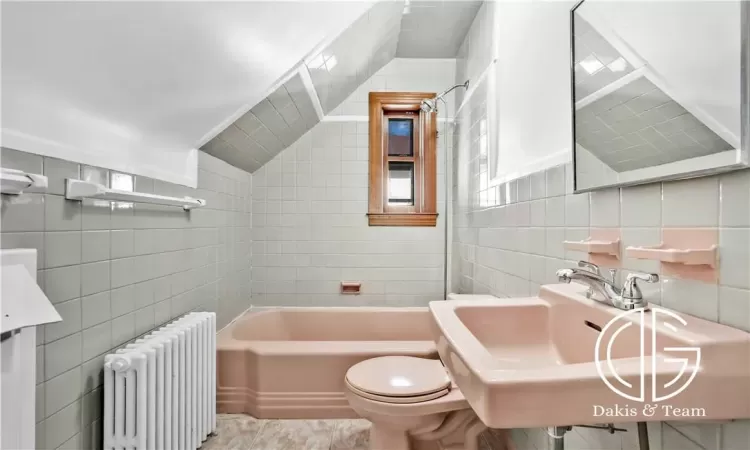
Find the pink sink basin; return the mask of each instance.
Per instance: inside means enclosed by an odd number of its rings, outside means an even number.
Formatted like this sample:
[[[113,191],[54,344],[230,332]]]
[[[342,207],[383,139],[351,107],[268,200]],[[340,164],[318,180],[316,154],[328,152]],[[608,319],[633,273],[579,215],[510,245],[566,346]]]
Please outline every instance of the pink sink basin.
[[[750,417],[750,334],[720,324],[658,308],[621,315],[626,312],[585,298],[585,287],[575,284],[543,285],[538,297],[505,299],[438,301],[429,303],[434,320],[433,332],[441,358],[468,401],[483,422],[492,428],[516,428],[600,423],[669,420],[714,420]]]

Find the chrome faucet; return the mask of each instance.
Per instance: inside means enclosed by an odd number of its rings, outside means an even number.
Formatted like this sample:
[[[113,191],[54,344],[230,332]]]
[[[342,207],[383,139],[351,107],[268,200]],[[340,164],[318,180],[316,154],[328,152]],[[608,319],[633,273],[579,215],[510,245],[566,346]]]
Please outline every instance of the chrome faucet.
[[[600,276],[604,276],[601,271],[599,267],[595,264],[585,261],[578,261],[578,267],[586,269]],[[617,269],[609,269],[609,279],[613,284],[616,279]],[[587,298],[592,298],[595,293],[593,287],[589,285],[588,289],[586,293]]]
[[[589,287],[588,297],[613,306],[622,310],[631,310],[648,306],[636,281],[640,280],[651,283],[659,282],[658,274],[648,274],[634,273],[628,274],[622,289],[616,287],[614,277],[616,271],[610,270],[612,280],[607,279],[601,275],[599,267],[585,261],[579,261],[579,268],[567,269],[561,269],[556,272],[559,281],[569,283],[574,280],[581,282]],[[604,300],[599,300],[593,294],[598,294]]]

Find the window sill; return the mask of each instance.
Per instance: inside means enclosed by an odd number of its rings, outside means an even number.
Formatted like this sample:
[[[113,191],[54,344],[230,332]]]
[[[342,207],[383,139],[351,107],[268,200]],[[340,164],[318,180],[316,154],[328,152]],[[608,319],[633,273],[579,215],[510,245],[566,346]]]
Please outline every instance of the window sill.
[[[402,226],[425,227],[436,227],[438,213],[368,213],[368,218],[369,226]]]

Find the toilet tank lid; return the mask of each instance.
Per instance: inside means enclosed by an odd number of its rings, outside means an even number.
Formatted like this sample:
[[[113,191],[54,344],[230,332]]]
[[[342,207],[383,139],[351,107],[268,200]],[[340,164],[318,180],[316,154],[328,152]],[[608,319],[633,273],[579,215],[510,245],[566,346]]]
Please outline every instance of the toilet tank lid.
[[[447,297],[448,300],[484,300],[497,299],[497,297],[492,295],[484,294],[465,294],[449,293]]]

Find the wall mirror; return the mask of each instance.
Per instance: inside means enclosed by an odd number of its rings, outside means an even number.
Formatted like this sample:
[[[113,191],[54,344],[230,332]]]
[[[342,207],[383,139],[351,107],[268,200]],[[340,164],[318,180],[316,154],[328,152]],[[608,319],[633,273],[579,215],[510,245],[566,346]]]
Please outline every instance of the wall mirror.
[[[639,1],[583,0],[571,9],[571,54],[575,192],[584,192],[602,188],[705,175],[748,167],[750,134],[750,1]]]

